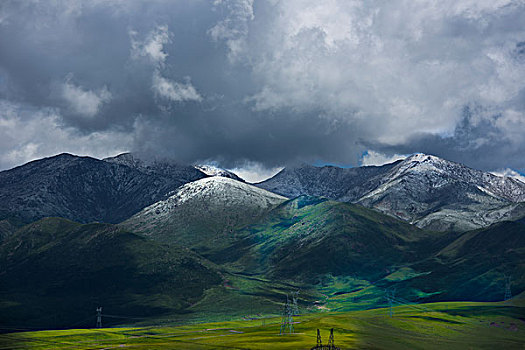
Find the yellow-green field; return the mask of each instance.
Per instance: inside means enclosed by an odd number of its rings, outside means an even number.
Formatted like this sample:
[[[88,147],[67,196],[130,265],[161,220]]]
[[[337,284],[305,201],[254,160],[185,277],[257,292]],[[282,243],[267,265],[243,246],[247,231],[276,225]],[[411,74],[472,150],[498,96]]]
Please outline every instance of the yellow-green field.
[[[295,317],[295,334],[279,335],[280,318],[267,318],[247,321],[243,320],[168,327],[80,329],[13,333],[0,335],[0,349],[120,349],[124,348],[139,349],[309,349],[316,344],[316,330],[320,328],[323,341],[327,342],[330,329],[334,328],[335,344],[342,349],[525,349],[525,306],[506,303],[476,303],[457,302],[399,306],[394,308],[394,316],[389,318],[387,309],[379,309],[338,313],[319,313]]]

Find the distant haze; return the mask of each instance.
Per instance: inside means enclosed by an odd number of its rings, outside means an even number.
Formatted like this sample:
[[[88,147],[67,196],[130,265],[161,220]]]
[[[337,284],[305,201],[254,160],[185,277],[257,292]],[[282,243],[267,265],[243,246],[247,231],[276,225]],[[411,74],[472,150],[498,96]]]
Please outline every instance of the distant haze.
[[[525,171],[525,2],[516,0],[410,1],[285,0],[101,1],[5,1],[0,5],[0,169],[7,169],[36,158],[67,152],[101,158],[128,151],[171,158],[191,164],[213,163],[234,171],[249,181],[260,181],[290,164],[309,163],[349,166],[382,164],[416,152],[432,154],[479,169],[493,171]]]

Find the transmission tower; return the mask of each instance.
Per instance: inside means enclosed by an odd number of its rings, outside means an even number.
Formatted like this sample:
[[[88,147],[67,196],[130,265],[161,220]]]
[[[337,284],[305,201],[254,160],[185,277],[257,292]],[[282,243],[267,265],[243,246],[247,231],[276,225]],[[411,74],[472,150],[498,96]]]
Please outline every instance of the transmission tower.
[[[298,290],[292,294],[293,305],[292,308],[292,313],[294,316],[298,316],[299,314],[299,310],[297,301],[298,301],[299,290]]]
[[[511,291],[511,276],[509,275],[504,275],[505,289],[504,297],[504,301],[510,300],[512,296]]]
[[[395,290],[394,288],[390,288],[385,290],[386,297],[388,302],[388,313],[389,317],[393,317],[393,303],[395,296]]]
[[[102,328],[102,307],[98,307],[96,310],[97,314],[97,317],[96,328]]]
[[[328,344],[328,348],[330,349],[334,349],[336,348],[335,345],[333,330],[333,328],[331,328],[330,333]]]
[[[317,329],[317,345],[311,348],[311,350],[340,350],[340,348],[335,345],[334,335],[333,331],[333,327],[330,331],[330,333],[329,340],[327,345],[323,345],[322,342],[320,331],[321,330]]]
[[[282,317],[282,320],[280,330],[280,335],[288,333],[290,334],[294,333],[293,320],[293,313],[292,306],[289,299],[287,294],[286,303],[284,306]]]

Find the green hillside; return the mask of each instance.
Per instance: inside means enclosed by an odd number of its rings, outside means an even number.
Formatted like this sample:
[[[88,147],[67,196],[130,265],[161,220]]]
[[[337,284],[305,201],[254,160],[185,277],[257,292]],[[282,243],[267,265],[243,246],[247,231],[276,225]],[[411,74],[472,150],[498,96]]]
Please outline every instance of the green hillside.
[[[0,326],[19,325],[32,328],[68,327],[74,324],[84,326],[92,324],[92,320],[83,322],[100,305],[109,314],[144,317],[184,313],[186,309],[201,297],[206,289],[221,283],[222,277],[213,266],[189,250],[174,246],[162,245],[110,224],[92,224],[82,225],[60,218],[47,218],[26,226],[7,237],[0,246],[0,283],[1,287]],[[121,323],[120,319],[111,319],[110,324]]]
[[[476,300],[497,301],[503,298],[505,285],[503,276],[507,275],[511,277],[511,288],[515,294],[525,290],[525,223],[518,221],[513,222],[509,221],[495,224],[487,228],[468,232],[460,235],[429,259],[416,265],[416,269],[426,269],[432,271],[431,274],[414,279],[412,285],[421,288],[426,285],[431,285],[444,294],[440,299],[455,300]]]
[[[503,222],[484,229],[459,234],[426,231],[362,206],[336,202],[316,197],[302,196],[285,202],[255,219],[255,223],[230,232],[221,227],[222,237],[217,241],[210,237],[210,231],[199,231],[199,212],[191,212],[185,225],[195,229],[184,234],[182,242],[190,242],[193,234],[195,243],[186,249],[173,242],[166,244],[164,235],[156,236],[155,216],[148,216],[148,230],[136,235],[120,226],[101,224],[82,225],[62,219],[51,218],[38,221],[8,234],[0,246],[0,281],[2,285],[1,326],[19,325],[25,328],[85,327],[93,324],[93,309],[103,305],[105,313],[121,317],[108,319],[109,324],[135,325],[204,322],[272,317],[280,314],[285,296],[298,291],[298,306],[302,313],[343,312],[381,307],[388,305],[387,291],[394,293],[397,301],[408,304],[441,301],[502,301],[505,291],[504,274],[512,275],[511,290],[514,295],[525,291],[525,222]],[[213,211],[212,222],[220,222],[220,212]],[[173,211],[179,216],[180,210],[167,210],[167,223]]]
[[[428,233],[395,219],[357,205],[331,201],[315,197],[301,196],[294,200],[289,201],[270,213],[264,220],[244,231],[245,240],[252,244],[247,255],[259,266],[266,266],[272,275],[287,278],[301,278],[307,280],[313,275],[330,273],[334,275],[353,275],[357,274],[371,278],[376,278],[388,272],[392,267],[418,258],[422,253],[416,249],[419,242],[430,236]],[[252,265],[244,263],[244,267]]]
[[[320,303],[324,309],[345,310],[358,307],[377,307],[385,304],[385,288],[395,288],[398,296],[409,301],[471,300],[484,301],[502,300],[504,292],[503,273],[513,276],[511,287],[517,294],[525,289],[525,224],[518,222],[503,222],[485,229],[458,234],[426,231],[361,206],[331,201],[315,197],[302,196],[285,202],[256,224],[248,227],[238,234],[242,239],[216,256],[228,257],[227,264],[232,270],[245,275],[290,282],[315,295],[315,291],[324,295]]]

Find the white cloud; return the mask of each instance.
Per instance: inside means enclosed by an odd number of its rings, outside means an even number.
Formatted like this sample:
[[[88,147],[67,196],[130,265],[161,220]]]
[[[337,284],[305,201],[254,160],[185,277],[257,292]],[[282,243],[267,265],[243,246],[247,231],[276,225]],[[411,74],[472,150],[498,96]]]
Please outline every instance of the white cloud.
[[[372,150],[368,150],[362,157],[360,162],[362,166],[378,166],[395,162],[396,161],[405,159],[408,155],[395,154],[390,156]]]
[[[257,183],[265,180],[273,176],[283,169],[283,167],[276,167],[268,168],[260,163],[256,162],[247,162],[241,166],[228,170],[234,173],[243,179],[250,183]]]
[[[524,183],[525,185],[525,176],[521,174],[516,171],[509,168],[507,168],[507,169],[495,171],[492,171],[491,173],[498,176],[505,177],[510,177],[518,180]]]
[[[156,95],[169,100],[177,102],[188,101],[201,101],[202,97],[191,83],[189,79],[184,83],[180,83],[169,80],[161,76],[159,72],[156,71],[153,76],[153,80],[152,87]]]
[[[236,15],[236,9],[231,9],[228,17],[210,30],[213,38],[228,42],[239,40],[243,43],[234,50],[237,60],[251,67],[253,76],[259,87],[258,92],[246,99],[258,111],[286,111],[305,112],[318,111],[325,116],[343,120],[360,130],[363,139],[394,145],[406,142],[416,133],[451,134],[460,119],[463,106],[474,103],[496,110],[505,110],[525,87],[525,68],[523,60],[515,58],[516,43],[525,39],[525,27],[513,24],[511,18],[516,8],[525,6],[524,1],[473,1],[439,0],[421,2],[408,0],[389,1],[339,0],[316,1],[312,0],[275,0],[270,3],[258,4],[262,13],[279,14],[271,16]]]
[[[519,111],[512,109],[505,110],[501,115],[496,117],[494,123],[497,128],[501,131],[505,138],[515,145],[519,145],[525,143],[525,112]]]
[[[69,77],[62,86],[62,96],[68,103],[70,107],[75,113],[88,117],[93,117],[98,113],[103,104],[111,101],[112,95],[105,85],[100,90],[95,91],[84,89],[83,87],[74,85]]]
[[[147,57],[150,62],[154,64],[154,69],[152,77],[152,89],[157,97],[176,102],[191,101],[202,101],[202,97],[191,83],[190,77],[186,77],[186,81],[183,83],[171,80],[162,75],[162,71],[165,67],[168,55],[164,50],[164,45],[171,43],[171,36],[173,35],[168,29],[168,25],[162,25],[157,27],[149,33],[144,41],[136,40],[138,33],[132,30],[130,31],[131,47],[131,56],[134,60],[140,57]]]
[[[99,158],[115,155],[129,150],[132,143],[132,134],[110,130],[85,134],[79,133],[76,129],[64,126],[60,115],[53,109],[43,109],[39,110],[23,108],[22,106],[0,99],[0,150],[0,170],[5,169],[44,157],[66,152],[81,155],[87,155]]]
[[[172,34],[169,31],[167,25],[156,26],[156,28],[148,34],[144,41],[137,40],[136,38],[138,34],[136,31],[130,30],[129,32],[131,43],[131,54],[132,58],[146,57],[148,59],[153,63],[160,66],[164,65],[165,62],[168,55],[164,50],[164,45],[171,43],[171,38]]]
[[[214,7],[224,9],[226,10],[227,15],[223,20],[219,21],[216,25],[209,29],[208,33],[214,41],[224,41],[229,51],[228,56],[231,61],[235,61],[240,54],[245,50],[246,44],[246,37],[248,33],[248,23],[254,19],[253,0],[214,0]]]
[[[230,165],[241,159],[253,159],[273,165],[299,160],[317,160],[339,164],[355,164],[365,149],[403,153],[425,151],[485,169],[513,168],[523,170],[525,94],[525,0],[322,0],[291,0],[153,1],[146,8],[142,2],[121,0],[32,1],[4,1],[0,9],[0,27],[2,34],[0,93],[28,106],[53,106],[62,112],[65,122],[87,131],[104,128],[130,130],[135,112],[141,113],[151,132],[148,140],[142,140],[152,151],[168,153],[193,161],[202,157],[223,157]],[[72,71],[79,78],[62,87],[63,76]],[[32,153],[35,147],[28,144],[19,152]],[[179,102],[200,99],[202,106]],[[81,115],[96,117],[79,120]]]

